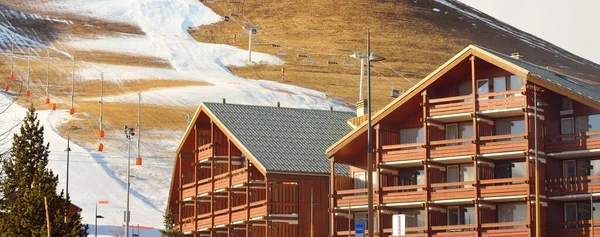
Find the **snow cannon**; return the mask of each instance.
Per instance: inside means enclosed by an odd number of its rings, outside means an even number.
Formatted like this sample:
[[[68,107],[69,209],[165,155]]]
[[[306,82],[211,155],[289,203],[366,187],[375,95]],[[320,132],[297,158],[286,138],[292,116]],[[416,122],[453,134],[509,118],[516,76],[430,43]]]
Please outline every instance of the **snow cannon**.
[[[70,115],[74,115],[75,111],[75,109],[74,108],[70,108],[69,113]]]
[[[98,135],[99,138],[104,138],[104,134],[105,134],[103,130],[99,130]]]
[[[10,74],[9,79],[11,80],[15,80],[15,78],[14,74]]]
[[[4,88],[4,91],[7,92],[9,91],[9,87],[7,84]]]
[[[103,152],[104,145],[102,144],[104,143],[100,143],[98,149],[99,152]]]
[[[142,164],[142,158],[141,157],[137,157],[136,160],[136,166],[141,166]]]
[[[29,92],[31,91],[27,90],[25,92],[25,96],[28,97],[29,97],[31,93]]]
[[[52,106],[52,110],[55,111],[57,107],[55,103],[53,103]]]
[[[49,98],[45,98],[45,104],[50,104],[50,99]]]

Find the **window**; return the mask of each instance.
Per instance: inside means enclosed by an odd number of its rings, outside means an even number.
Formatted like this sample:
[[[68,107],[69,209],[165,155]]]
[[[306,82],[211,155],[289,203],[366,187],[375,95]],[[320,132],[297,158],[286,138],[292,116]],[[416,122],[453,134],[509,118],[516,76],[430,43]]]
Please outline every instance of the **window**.
[[[366,189],[367,187],[366,188],[367,181],[366,172],[355,172],[353,176],[354,178],[354,189]],[[373,186],[374,188],[377,187],[376,181],[377,181],[376,177],[376,172],[373,172],[373,176],[372,174],[373,180]]]
[[[565,135],[566,134],[571,134],[578,133],[600,131],[600,114],[595,114],[597,115],[582,116],[566,118],[561,118],[561,134]],[[574,137],[563,137],[561,141],[572,141],[576,139],[580,139],[584,137],[578,137],[572,136]],[[598,137],[596,134],[595,136],[590,136],[586,138]]]
[[[446,173],[447,177],[447,183],[459,182],[472,181],[474,180],[474,168],[473,164],[462,164],[460,165],[451,165],[447,166],[446,170],[448,171]],[[462,188],[460,187],[462,186],[451,186],[447,188]],[[464,185],[463,187],[468,187],[471,185]]]
[[[406,220],[406,227],[424,227],[425,225],[425,210],[423,209],[403,209],[398,213],[406,215],[405,216]]]
[[[400,144],[423,143],[424,139],[423,129],[421,126],[420,128],[416,128],[400,129]]]
[[[561,134],[573,134],[575,130],[574,125],[574,119],[572,118],[565,118],[561,119]],[[564,137],[563,136],[562,141],[570,141],[574,140],[574,137]]]
[[[449,140],[467,138],[472,138],[473,136],[473,130],[472,123],[468,122],[464,123],[452,124],[448,124],[447,123],[445,133],[446,131],[446,139]],[[470,141],[468,142],[464,142],[460,143],[460,145],[464,145],[472,143]],[[448,144],[451,145],[459,145],[458,143],[456,144]]]
[[[475,218],[474,207],[470,206],[453,206],[447,208],[447,221],[448,225],[470,225],[475,223]]]
[[[493,82],[494,92],[500,92],[518,90],[522,89],[524,85],[522,78],[519,77],[515,75],[512,75],[508,77],[497,77],[493,78]],[[503,98],[508,97],[517,96],[521,95],[518,93],[514,93],[516,94],[504,95],[497,95],[493,98]]]
[[[569,110],[573,109],[573,102],[570,98],[564,97],[562,97],[561,100],[561,110]]]
[[[564,203],[564,219],[566,222],[577,221],[590,220],[593,212],[594,217],[598,216],[599,214],[596,207],[599,207],[598,203],[593,203],[594,210],[592,210],[589,201],[582,202]],[[571,228],[580,226],[582,224],[569,224],[564,227]]]
[[[423,168],[407,168],[403,169],[399,169],[399,185],[403,186],[416,185],[423,185],[424,183],[424,179],[425,175],[424,170]]]
[[[496,135],[522,134],[525,133],[525,124],[523,119],[515,118],[512,118],[508,119],[499,119],[495,121],[495,129]],[[513,137],[506,140],[521,140],[524,138],[522,137]]]
[[[481,79],[477,80],[477,94],[483,94],[488,93],[490,92],[489,87],[489,79]],[[484,99],[483,97],[482,99]]]
[[[498,222],[519,222],[526,221],[527,219],[527,204],[525,203],[500,203],[502,204],[498,204],[498,210],[497,208],[498,218]]]
[[[496,172],[496,177],[497,179],[508,178],[525,177],[525,162],[500,162],[502,163],[497,163],[495,168]]]

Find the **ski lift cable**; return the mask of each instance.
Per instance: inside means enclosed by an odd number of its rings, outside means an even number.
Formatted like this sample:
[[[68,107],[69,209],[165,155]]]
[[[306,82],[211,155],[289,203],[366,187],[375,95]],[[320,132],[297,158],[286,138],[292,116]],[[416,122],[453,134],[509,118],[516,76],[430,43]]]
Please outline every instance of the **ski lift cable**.
[[[381,61],[380,63],[382,63],[382,64],[390,69],[398,75],[400,76],[408,82],[410,83],[414,83],[413,81],[407,78],[403,75],[398,72],[387,64],[385,62]]]

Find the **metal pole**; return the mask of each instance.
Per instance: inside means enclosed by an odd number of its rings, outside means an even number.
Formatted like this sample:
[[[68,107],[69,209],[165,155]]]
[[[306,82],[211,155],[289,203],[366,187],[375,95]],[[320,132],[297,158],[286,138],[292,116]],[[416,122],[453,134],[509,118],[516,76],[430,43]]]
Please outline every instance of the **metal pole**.
[[[535,217],[535,221],[536,237],[540,237],[541,235],[540,230],[541,232],[540,219],[540,204],[539,185],[539,181],[538,158],[538,132],[537,119],[538,121],[537,112],[538,108],[537,91],[536,85],[533,86],[534,90],[534,132],[535,136],[534,140],[535,160]]]
[[[351,210],[352,206],[351,199],[349,200],[348,215],[348,237],[351,237]]]
[[[99,129],[100,127],[100,132],[102,135],[103,127],[103,82],[104,78],[103,77],[103,73],[101,74],[100,97],[100,114],[99,118],[100,122]]]
[[[50,103],[49,102],[49,73],[50,59],[50,55],[48,50],[47,52],[47,64],[46,81],[46,102]]]
[[[594,237],[595,233],[594,214],[593,200],[593,196],[594,192],[593,191],[593,187],[592,180],[590,180],[590,192],[591,190],[590,199],[590,215],[591,233],[591,237]]]
[[[130,158],[131,154],[130,149],[130,142],[131,138],[128,133],[127,135],[128,147],[128,153],[127,172],[127,188],[126,207],[126,211],[125,215],[126,223],[125,228],[126,232],[124,236],[129,237],[129,224],[130,220],[129,205],[130,183]]]
[[[9,76],[14,77],[14,69],[13,71],[14,67],[14,37],[11,33],[11,67],[10,69],[11,75]],[[12,79],[11,77],[10,79]]]
[[[138,93],[138,103],[137,122],[137,130],[138,128],[137,134],[138,132],[137,141],[137,153],[136,158],[140,158],[140,148],[141,130],[141,119],[140,115],[141,111],[141,93]]]
[[[374,237],[374,226],[373,219],[374,215],[373,204],[373,193],[372,160],[372,134],[371,127],[372,129],[371,106],[371,71],[370,64],[371,66],[370,53],[370,29],[368,29],[367,38],[367,85],[367,89],[368,111],[367,109],[368,116],[367,141],[368,139],[367,150],[367,166],[368,188],[368,221],[367,219],[368,235],[370,237]]]
[[[249,54],[249,62],[253,61],[251,60],[252,50],[252,27],[249,27],[249,44],[248,48]]]
[[[98,217],[97,210],[97,203],[96,201],[95,210],[95,225],[94,236],[97,237],[97,215]]]
[[[67,145],[66,153],[67,151],[66,159],[67,163],[66,176],[66,197],[65,216],[64,221],[66,224],[67,220],[67,212],[69,204],[69,172],[70,154],[70,150],[71,152],[70,145],[70,134],[68,134]]]
[[[74,57],[73,56],[73,61],[72,78],[72,83],[71,100],[71,109],[75,108],[74,107],[74,89],[75,73],[75,68],[76,62]]]
[[[310,202],[311,202],[310,217],[311,224],[310,235],[312,237],[314,237],[314,199],[313,192],[313,188],[311,185]]]
[[[30,62],[31,52],[31,48],[28,48],[27,66],[27,79],[26,90],[26,94],[30,93],[29,87],[30,83]]]
[[[365,64],[364,60],[365,58],[361,56],[360,60],[361,66],[360,73],[359,94],[359,101],[362,101],[363,99],[363,90],[364,72],[364,64]]]

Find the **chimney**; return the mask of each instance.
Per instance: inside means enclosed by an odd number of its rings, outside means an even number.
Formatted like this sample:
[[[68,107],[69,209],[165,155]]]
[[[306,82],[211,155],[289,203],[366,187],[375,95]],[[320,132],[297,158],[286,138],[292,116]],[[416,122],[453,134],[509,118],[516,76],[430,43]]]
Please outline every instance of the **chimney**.
[[[330,111],[333,112],[334,110],[332,105],[330,105]]]
[[[226,98],[222,98],[222,103],[225,104],[226,104]]]
[[[513,58],[519,60],[523,57],[520,53],[516,52],[514,53],[512,53],[511,56]]]
[[[359,117],[364,115],[368,113],[367,111],[368,109],[368,100],[364,99],[357,102],[356,107],[356,116]]]

